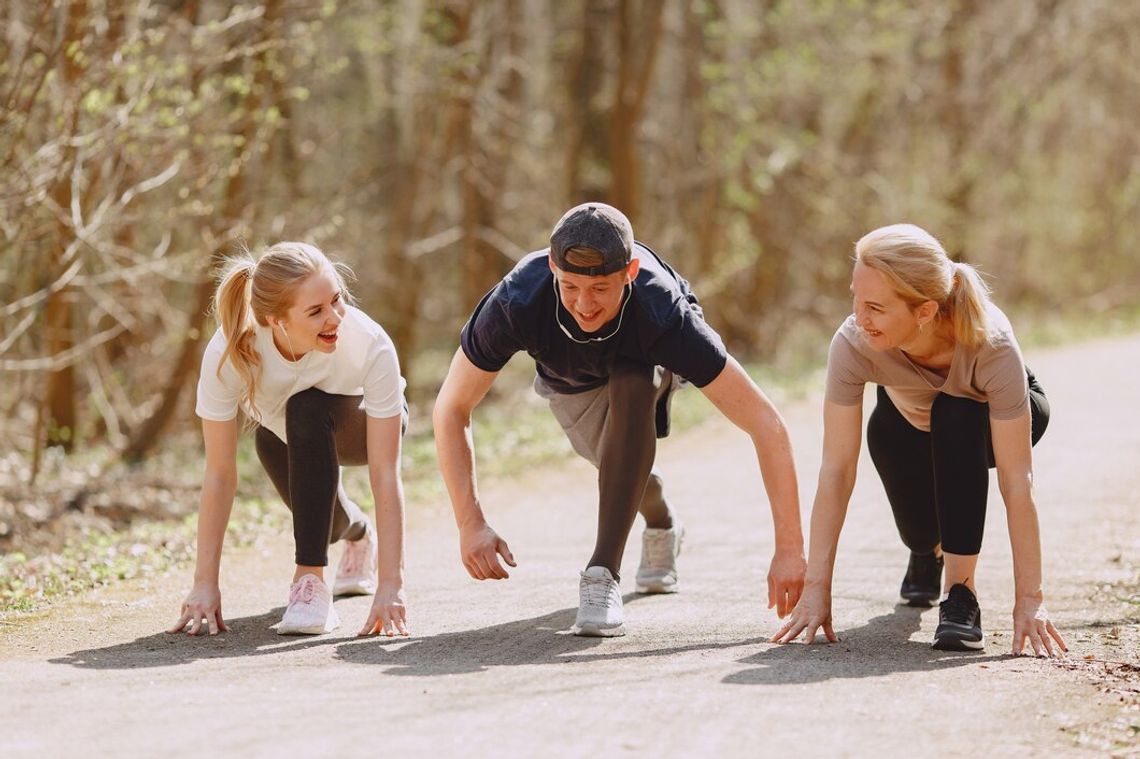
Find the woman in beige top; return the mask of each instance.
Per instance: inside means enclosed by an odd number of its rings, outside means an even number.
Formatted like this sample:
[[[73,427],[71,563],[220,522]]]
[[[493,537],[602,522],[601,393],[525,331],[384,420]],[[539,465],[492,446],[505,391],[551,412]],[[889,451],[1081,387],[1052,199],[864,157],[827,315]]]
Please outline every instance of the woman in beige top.
[[[946,650],[982,649],[984,644],[974,578],[985,519],[989,467],[996,467],[1007,515],[1014,562],[1013,654],[1021,653],[1027,639],[1037,654],[1068,650],[1043,605],[1040,536],[1032,486],[1031,448],[1044,431],[1050,410],[1040,387],[1025,365],[1007,318],[990,302],[987,288],[971,265],[951,262],[938,240],[917,226],[898,224],[871,231],[856,244],[852,287],[854,312],[835,333],[829,355],[824,420],[823,458],[812,515],[808,570],[803,596],[772,641],[791,642],[804,632],[810,644],[821,626],[829,642],[838,641],[832,626],[831,587],[836,548],[855,479],[861,438],[863,388],[869,382],[877,385],[877,405],[868,422],[868,447],[887,494],[902,539],[912,554],[900,595],[911,605],[928,605],[943,595],[933,647]]]

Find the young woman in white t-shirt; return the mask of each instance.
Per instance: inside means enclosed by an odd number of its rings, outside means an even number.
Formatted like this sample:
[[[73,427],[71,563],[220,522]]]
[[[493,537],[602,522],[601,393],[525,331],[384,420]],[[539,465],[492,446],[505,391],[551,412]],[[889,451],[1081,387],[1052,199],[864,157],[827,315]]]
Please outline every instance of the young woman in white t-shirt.
[[[296,560],[287,607],[277,631],[282,634],[317,634],[333,630],[340,622],[331,600],[334,595],[374,593],[373,605],[361,634],[408,635],[403,584],[403,497],[399,470],[402,436],[407,420],[403,381],[392,342],[382,328],[349,303],[341,264],[334,264],[314,245],[288,242],[271,246],[256,261],[247,255],[231,261],[220,282],[214,304],[220,326],[204,353],[198,387],[197,412],[202,419],[206,458],[198,521],[197,561],[193,587],[182,604],[180,620],[169,631],[214,634],[228,629],[223,617],[218,577],[223,540],[237,487],[236,459],[240,409],[254,423],[258,456],[293,517]],[[340,485],[340,465],[368,465],[378,531]],[[332,589],[324,577],[330,542],[346,541]]]
[[[832,626],[831,587],[837,543],[854,483],[862,433],[862,402],[865,382],[877,384],[877,404],[867,425],[868,447],[887,494],[900,535],[912,555],[899,595],[911,605],[928,605],[942,596],[933,647],[945,650],[981,649],[984,645],[975,575],[985,519],[989,467],[996,467],[1007,514],[1014,564],[1013,654],[1021,653],[1027,640],[1037,654],[1068,650],[1044,607],[1039,527],[1032,487],[1032,447],[1044,432],[1050,410],[1042,390],[1025,365],[1008,321],[990,300],[987,288],[971,265],[951,262],[938,240],[917,226],[902,223],[873,230],[856,243],[852,287],[854,312],[835,333],[829,356],[825,404],[823,456],[811,521],[809,560],[804,594],[772,641],[791,642],[804,632],[810,644],[821,627],[828,641],[838,641]]]

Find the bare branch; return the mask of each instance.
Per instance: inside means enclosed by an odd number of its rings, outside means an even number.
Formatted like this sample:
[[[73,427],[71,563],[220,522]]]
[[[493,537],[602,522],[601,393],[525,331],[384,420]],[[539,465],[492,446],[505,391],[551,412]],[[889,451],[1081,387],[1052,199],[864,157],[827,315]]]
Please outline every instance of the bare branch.
[[[57,371],[75,364],[87,352],[93,348],[112,339],[124,331],[123,325],[117,324],[110,328],[90,337],[82,343],[74,346],[54,356],[29,359],[0,359],[0,371]]]

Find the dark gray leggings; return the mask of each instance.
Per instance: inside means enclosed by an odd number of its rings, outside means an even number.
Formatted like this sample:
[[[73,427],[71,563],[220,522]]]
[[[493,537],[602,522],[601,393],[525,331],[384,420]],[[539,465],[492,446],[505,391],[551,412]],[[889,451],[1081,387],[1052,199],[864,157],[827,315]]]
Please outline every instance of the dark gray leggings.
[[[257,427],[255,444],[258,457],[282,499],[292,512],[297,565],[325,567],[328,563],[328,545],[341,539],[356,540],[364,536],[368,517],[348,498],[340,482],[339,466],[367,465],[366,414],[361,407],[362,396],[334,395],[312,388],[290,396],[286,406],[286,430],[289,446],[264,427]],[[405,404],[405,427],[408,409]]]
[[[904,418],[881,385],[877,390],[877,404],[868,421],[867,432],[868,449],[885,488],[900,536],[906,546],[916,553],[929,553],[940,543],[945,552],[962,555],[977,555],[981,550],[988,494],[988,469],[994,466],[988,404],[939,393],[931,407],[931,432],[920,431]],[[1027,370],[1033,445],[1044,435],[1051,410],[1043,390],[1032,373]]]
[[[669,527],[671,515],[663,495],[661,477],[651,472],[656,450],[656,439],[669,434],[668,403],[674,386],[673,375],[665,370],[655,382],[655,367],[619,358],[612,368],[606,385],[583,393],[564,395],[552,390],[537,377],[534,389],[550,402],[551,409],[576,451],[598,468],[599,509],[597,538],[593,553],[586,566],[605,566],[618,578],[626,541],[636,515],[640,510],[648,527]]]

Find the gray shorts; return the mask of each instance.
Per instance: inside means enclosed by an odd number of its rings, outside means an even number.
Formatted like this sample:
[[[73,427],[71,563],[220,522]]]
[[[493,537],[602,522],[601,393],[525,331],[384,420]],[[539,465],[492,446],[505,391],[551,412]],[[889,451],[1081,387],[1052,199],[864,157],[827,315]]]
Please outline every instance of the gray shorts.
[[[610,402],[609,388],[605,385],[585,392],[568,394],[555,391],[537,374],[534,381],[535,393],[548,401],[551,411],[560,424],[575,451],[595,466],[599,466],[599,452],[608,421]],[[653,379],[657,394],[656,415],[656,432],[659,439],[669,434],[669,413],[672,394],[685,381],[676,375],[660,366],[655,366]]]

